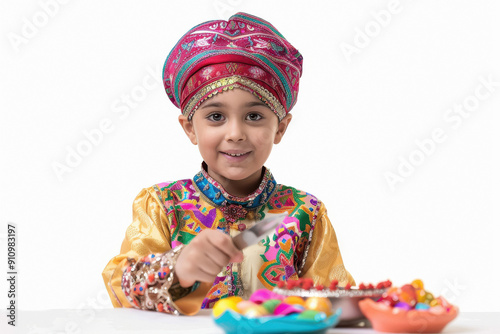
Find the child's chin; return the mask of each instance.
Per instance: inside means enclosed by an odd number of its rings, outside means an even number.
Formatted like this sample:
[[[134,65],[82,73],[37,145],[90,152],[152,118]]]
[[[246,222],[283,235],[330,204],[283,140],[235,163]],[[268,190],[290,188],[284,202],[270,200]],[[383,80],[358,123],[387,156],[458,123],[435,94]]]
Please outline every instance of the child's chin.
[[[237,166],[232,166],[230,167],[224,168],[222,171],[222,175],[227,179],[237,181],[246,179],[252,176],[252,175],[255,171],[254,170],[247,167],[241,166],[243,167]]]

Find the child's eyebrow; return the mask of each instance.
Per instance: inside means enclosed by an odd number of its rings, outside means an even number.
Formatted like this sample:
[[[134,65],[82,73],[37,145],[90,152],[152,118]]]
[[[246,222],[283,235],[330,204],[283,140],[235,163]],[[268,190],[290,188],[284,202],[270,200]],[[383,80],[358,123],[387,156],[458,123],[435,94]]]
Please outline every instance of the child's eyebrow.
[[[201,109],[212,107],[216,107],[221,108],[219,107],[223,107],[227,106],[223,103],[219,102],[211,102],[213,103],[209,103],[205,105],[200,108]]]
[[[253,102],[249,102],[244,105],[244,107],[250,107],[259,106],[263,106],[268,107],[264,102],[260,101],[251,101]]]
[[[250,101],[252,102],[247,102],[247,103],[243,105],[243,107],[248,108],[256,106],[263,106],[268,107],[264,102],[260,101]],[[213,102],[205,105],[200,108],[201,109],[212,107],[218,107],[216,108],[226,107],[227,105],[221,102]]]

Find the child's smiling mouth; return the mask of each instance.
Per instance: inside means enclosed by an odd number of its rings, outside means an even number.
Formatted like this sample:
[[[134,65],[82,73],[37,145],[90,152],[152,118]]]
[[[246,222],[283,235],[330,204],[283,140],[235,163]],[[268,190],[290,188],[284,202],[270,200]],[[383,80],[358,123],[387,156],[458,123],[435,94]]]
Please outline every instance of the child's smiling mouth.
[[[245,159],[251,152],[252,151],[231,151],[233,150],[225,152],[224,151],[220,151],[225,157],[232,161],[237,161]]]

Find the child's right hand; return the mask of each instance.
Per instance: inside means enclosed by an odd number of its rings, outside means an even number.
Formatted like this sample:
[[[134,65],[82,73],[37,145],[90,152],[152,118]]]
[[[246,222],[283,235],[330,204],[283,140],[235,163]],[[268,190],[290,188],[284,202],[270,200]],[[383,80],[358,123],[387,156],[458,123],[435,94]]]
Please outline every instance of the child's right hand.
[[[175,267],[175,274],[181,286],[186,288],[192,286],[196,281],[205,282],[213,282],[218,273],[230,262],[241,262],[243,259],[243,254],[234,244],[230,236],[217,230],[206,229],[202,231],[187,245],[182,250],[177,260]]]

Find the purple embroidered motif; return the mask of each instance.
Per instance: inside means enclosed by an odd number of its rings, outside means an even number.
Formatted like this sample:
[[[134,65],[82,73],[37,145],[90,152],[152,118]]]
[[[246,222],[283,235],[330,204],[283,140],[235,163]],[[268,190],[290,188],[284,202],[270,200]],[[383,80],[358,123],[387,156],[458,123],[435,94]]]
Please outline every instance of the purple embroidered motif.
[[[285,272],[286,278],[288,278],[295,273],[295,270],[293,266],[287,265],[285,267]]]
[[[216,209],[214,208],[210,210],[209,210],[208,214],[204,215],[201,211],[197,210],[193,210],[193,213],[198,220],[205,226],[211,228],[215,220],[216,214]]]

